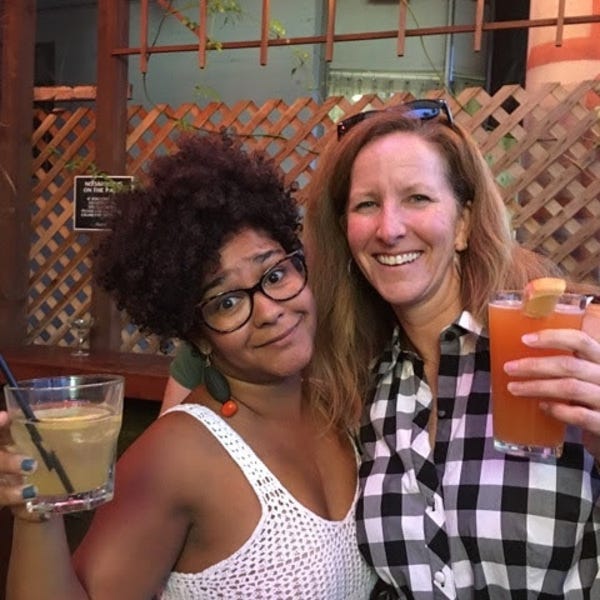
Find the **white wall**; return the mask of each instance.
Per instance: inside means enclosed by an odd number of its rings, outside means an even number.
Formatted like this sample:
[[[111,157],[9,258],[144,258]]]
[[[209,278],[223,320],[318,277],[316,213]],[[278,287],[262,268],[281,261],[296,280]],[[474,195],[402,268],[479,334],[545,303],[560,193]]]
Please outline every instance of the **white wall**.
[[[149,98],[145,96],[137,55],[129,59],[133,104],[167,103],[173,105],[193,101],[203,104],[209,100],[196,89],[214,90],[220,100],[231,103],[241,99],[250,99],[258,103],[275,96],[291,103],[296,97],[323,92],[318,85],[327,69],[410,73],[437,72],[443,76],[456,74],[483,80],[485,75],[485,46],[481,53],[473,53],[473,37],[470,33],[452,36],[429,36],[422,39],[407,37],[404,57],[396,57],[396,40],[335,43],[333,60],[328,66],[322,62],[324,46],[269,47],[267,67],[259,66],[259,48],[208,52],[208,66],[199,70],[196,52],[151,55],[146,81]],[[38,0],[37,42],[54,41],[56,49],[57,84],[94,84],[96,77],[96,2],[88,0]],[[398,24],[398,3],[364,0],[339,0],[337,4],[336,33],[388,30],[396,29]],[[322,10],[327,3],[323,0],[279,0],[271,3],[272,17],[284,25],[288,37],[310,36],[325,33]],[[409,15],[408,28],[442,25],[453,22],[473,23],[476,3],[471,0],[413,0],[409,5],[415,16]],[[209,35],[220,41],[260,39],[260,0],[240,0],[245,16],[233,25],[215,19]],[[157,45],[196,44],[197,38],[174,18],[163,21]],[[131,4],[130,46],[140,46],[139,1],[133,0]],[[163,13],[151,2],[148,40],[153,41]],[[296,52],[307,52],[310,58],[306,66],[292,74],[292,69],[297,65]],[[197,7],[187,13],[191,19],[197,19]],[[181,1],[176,6],[194,4]]]
[[[292,76],[291,72],[294,65],[294,51],[306,51],[312,54],[314,47],[269,47],[267,66],[259,66],[259,48],[207,52],[207,67],[203,69],[198,68],[198,56],[197,52],[172,54],[155,54],[150,58],[147,78],[148,90],[153,101],[175,104],[192,101],[202,103],[206,101],[195,89],[197,85],[215,90],[223,101],[230,102],[244,98],[260,103],[269,97],[279,97],[291,102],[295,97],[308,95],[313,78],[309,67],[307,72]],[[260,39],[261,24],[260,19],[261,0],[242,0],[245,15],[234,24],[223,23],[223,19],[213,19],[208,36],[222,42],[254,40]],[[284,23],[288,37],[312,36],[316,28],[314,1],[280,0],[273,3],[271,17]],[[197,44],[197,38],[177,21],[171,18],[164,21],[158,44]],[[134,89],[134,101],[143,103],[142,81],[139,69],[139,58],[130,59],[130,79]],[[153,38],[162,14],[155,5],[150,15],[149,40]],[[139,21],[136,10],[131,17],[131,45],[139,45]],[[188,14],[193,20],[197,18],[197,8]]]
[[[453,83],[455,77],[485,81],[486,63],[485,35],[481,52],[473,52],[474,34],[456,34],[452,36],[405,37],[404,56],[397,56],[397,38],[368,42],[345,42],[336,44],[334,58],[329,67],[333,71],[371,71],[392,74],[400,74],[408,80],[417,77],[428,77],[428,81],[435,80]],[[336,20],[336,33],[356,33],[367,29],[371,31],[387,31],[397,29],[399,20],[399,7],[397,2],[361,0],[345,0],[338,3],[338,14]],[[407,30],[455,24],[475,23],[475,3],[471,0],[414,0],[408,4]]]

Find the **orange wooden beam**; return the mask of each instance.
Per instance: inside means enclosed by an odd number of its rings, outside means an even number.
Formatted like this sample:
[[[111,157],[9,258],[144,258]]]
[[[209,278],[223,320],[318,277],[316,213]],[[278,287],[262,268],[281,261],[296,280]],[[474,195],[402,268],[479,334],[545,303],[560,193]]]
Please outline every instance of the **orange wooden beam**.
[[[207,34],[208,0],[200,0],[199,7],[199,29],[198,33],[199,37],[198,54],[199,68],[204,69],[206,65],[206,56]]]
[[[555,46],[562,46],[563,40],[563,35],[565,12],[565,0],[559,0],[558,9],[557,24]]]
[[[268,55],[269,31],[270,9],[270,0],[263,0],[262,3],[261,29],[260,52],[260,65],[263,66],[267,65]]]
[[[474,51],[477,52],[481,51],[482,39],[483,24],[484,10],[484,0],[477,0],[475,21],[474,42]]]
[[[398,37],[397,40],[397,56],[404,56],[406,34],[407,14],[408,4],[408,0],[400,0],[399,13]]]
[[[336,6],[336,0],[328,0],[328,10],[327,27],[325,43],[326,48],[325,51],[325,62],[331,62],[333,58],[333,46],[335,38],[335,28]]]
[[[541,18],[543,19],[488,22],[484,22],[481,27],[482,31],[493,31],[536,28],[541,27],[557,27],[557,18]],[[415,28],[406,30],[406,37],[419,37],[433,35],[438,35],[471,33],[475,31],[475,24],[453,25]],[[333,35],[331,42],[349,42],[370,40],[397,39],[398,30],[390,30],[371,32],[364,32]],[[312,44],[327,44],[327,37],[323,35],[288,38],[277,38],[268,40],[268,46],[290,46]],[[197,52],[198,44],[178,44],[176,45],[153,46],[147,51],[151,53]],[[261,40],[244,40],[240,41],[223,42],[220,47],[224,50],[255,48],[260,48]],[[574,25],[600,23],[600,14],[565,17],[564,25]],[[112,56],[136,55],[140,53],[140,48],[123,46],[113,49]]]
[[[127,105],[128,81],[128,62],[126,57],[116,55],[113,49],[129,43],[129,0],[98,0],[97,96],[96,103],[96,165],[102,171],[110,175],[118,175],[126,173]],[[91,349],[99,350],[119,350],[121,343],[121,329],[120,314],[110,296],[93,281],[92,289],[91,312],[97,324],[92,330],[90,338]]]
[[[0,29],[1,45],[0,64],[2,76],[0,82],[0,310],[0,343],[24,343],[27,333],[27,316],[30,242],[31,234],[31,202],[32,190],[31,155],[32,107],[34,75],[34,55],[36,16],[35,0],[22,0],[18,2],[2,2]]]
[[[140,73],[147,73],[148,63],[148,0],[141,0],[140,33],[140,47],[141,51],[140,56]]]

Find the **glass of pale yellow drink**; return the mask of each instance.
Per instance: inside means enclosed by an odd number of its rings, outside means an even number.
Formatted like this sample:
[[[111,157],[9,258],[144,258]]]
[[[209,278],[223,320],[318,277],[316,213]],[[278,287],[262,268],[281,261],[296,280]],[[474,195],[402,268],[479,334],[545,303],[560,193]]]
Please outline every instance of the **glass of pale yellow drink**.
[[[28,511],[39,513],[68,513],[92,509],[112,499],[113,495],[117,442],[122,420],[124,381],[120,375],[67,375],[19,381],[15,386],[5,385],[6,406],[11,418],[11,434],[17,451],[37,459],[38,466],[35,472],[26,477],[27,483],[37,486],[37,496],[27,502]]]
[[[546,329],[581,329],[586,305],[586,297],[578,294],[563,294],[559,296],[553,309],[543,316],[529,316],[523,309],[524,299],[522,291],[500,291],[494,295],[488,307],[489,321],[492,409],[495,448],[505,453],[519,456],[552,459],[561,457],[566,425],[543,412],[539,406],[544,397],[520,397],[510,393],[506,387],[511,379],[502,366],[508,361],[527,357],[554,356],[569,353],[559,349],[536,349],[525,345],[521,340],[522,335]]]

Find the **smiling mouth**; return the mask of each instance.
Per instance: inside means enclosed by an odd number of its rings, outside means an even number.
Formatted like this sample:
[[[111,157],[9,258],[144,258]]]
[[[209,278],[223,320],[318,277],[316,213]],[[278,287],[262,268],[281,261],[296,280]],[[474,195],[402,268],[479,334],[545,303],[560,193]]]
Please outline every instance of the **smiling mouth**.
[[[267,341],[256,346],[256,348],[262,348],[269,345],[274,344],[289,337],[297,328],[301,320],[301,317],[294,325],[276,337],[272,338]]]
[[[381,254],[375,255],[376,261],[383,265],[390,266],[397,266],[406,264],[410,263],[414,261],[421,256],[422,252],[408,252],[410,253],[396,254],[395,255],[385,254],[386,255]]]

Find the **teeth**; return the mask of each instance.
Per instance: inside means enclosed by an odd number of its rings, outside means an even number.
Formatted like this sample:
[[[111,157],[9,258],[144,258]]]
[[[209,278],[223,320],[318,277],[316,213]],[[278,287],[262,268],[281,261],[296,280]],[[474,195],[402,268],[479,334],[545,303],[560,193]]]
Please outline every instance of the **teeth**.
[[[420,256],[421,252],[413,252],[409,253],[396,255],[377,255],[376,258],[377,261],[385,265],[395,266],[404,264],[409,263],[415,260]]]

